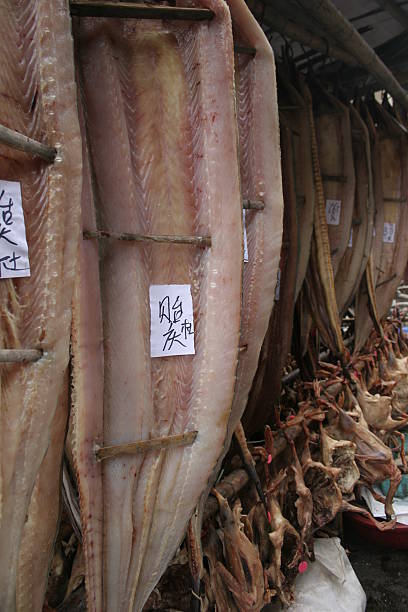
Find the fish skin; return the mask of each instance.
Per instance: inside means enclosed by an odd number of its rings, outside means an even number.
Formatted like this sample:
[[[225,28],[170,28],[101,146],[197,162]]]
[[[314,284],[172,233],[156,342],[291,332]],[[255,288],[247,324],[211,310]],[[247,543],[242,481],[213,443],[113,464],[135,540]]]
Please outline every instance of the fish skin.
[[[327,114],[324,108],[316,116],[315,121],[319,152],[321,175],[343,175],[347,178],[346,183],[323,180],[325,201],[329,199],[341,200],[340,225],[328,225],[328,229],[332,264],[334,277],[336,277],[340,262],[346,250],[349,239],[352,219],[355,185],[355,176],[352,150],[350,116],[348,108],[326,91],[319,84],[319,95],[314,98],[315,103],[319,104],[319,97],[330,107]]]
[[[103,545],[102,578],[94,576],[94,588],[102,589],[102,611],[139,610],[162,575],[184,535],[189,518],[223,448],[231,408],[238,351],[242,265],[242,207],[239,184],[234,97],[232,32],[228,10],[224,2],[213,0],[205,5],[216,13],[209,24],[181,24],[128,20],[80,19],[78,34],[82,86],[98,227],[112,231],[163,234],[211,235],[212,247],[204,251],[193,246],[104,242],[100,246],[100,275],[104,341],[103,444],[117,444],[194,430],[199,434],[191,447],[149,452],[142,456],[124,456],[104,461],[99,481],[85,487],[103,490]],[[150,359],[149,326],[149,284],[191,283],[195,321],[196,356]],[[85,433],[90,427],[81,423],[81,440],[75,452],[89,458],[94,443]],[[78,394],[75,412],[85,411],[82,396]],[[83,366],[88,368],[87,347],[81,344]],[[87,573],[99,570],[100,560],[91,567],[88,560]],[[79,483],[93,474],[79,470]],[[98,528],[95,521],[89,528],[94,537]],[[88,600],[96,601],[93,593],[88,593]],[[112,135],[106,148],[106,133]]]
[[[68,372],[66,372],[59,399],[51,427],[50,442],[40,468],[32,494],[20,550],[17,584],[17,612],[41,612],[43,608],[49,570],[60,517],[61,505],[61,475],[62,459],[68,413]]]
[[[379,130],[381,143],[381,169],[384,203],[384,223],[396,223],[394,243],[388,243],[382,242],[380,270],[375,288],[378,313],[380,319],[386,315],[391,305],[398,286],[402,280],[408,257],[408,205],[407,200],[408,194],[407,143],[407,131],[395,122],[387,110],[375,102],[373,103],[379,119],[380,126]],[[401,203],[386,201],[390,198],[401,198]]]
[[[313,229],[313,216],[315,195],[314,193],[313,172],[311,157],[311,143],[307,107],[307,101],[311,101],[311,95],[303,74],[295,74],[290,81],[286,74],[286,68],[283,64],[283,68],[278,68],[278,80],[280,114],[287,119],[292,129],[292,140],[294,175],[294,184],[296,199],[296,219],[298,228],[298,244],[295,300],[297,299],[305,277],[309,259]]]
[[[371,314],[376,318],[376,325],[378,329],[380,325],[375,296],[375,288],[380,270],[380,265],[382,245],[382,235],[384,219],[383,185],[381,167],[381,145],[380,138],[367,104],[360,104],[360,113],[364,120],[370,135],[371,158],[373,179],[374,201],[375,206],[374,227],[370,255],[365,274],[357,292],[355,312],[355,337],[354,352],[358,353],[365,343],[373,326]]]
[[[246,408],[252,384],[257,370],[260,353],[274,306],[274,298],[281,251],[283,220],[283,199],[280,157],[280,143],[275,66],[273,51],[263,32],[244,2],[240,0],[227,0],[233,22],[235,43],[256,48],[256,55],[252,58],[243,55],[236,57],[235,82],[239,141],[241,186],[243,199],[262,200],[265,205],[264,211],[245,211],[248,248],[248,262],[244,263],[243,284],[243,304],[241,322],[241,345],[247,347],[239,357],[234,398],[225,449],[229,448],[231,437]],[[250,419],[250,413],[244,419],[247,424]]]
[[[374,200],[371,155],[371,151],[368,131],[358,112],[354,106],[350,104],[349,109],[351,125],[357,133],[352,139],[352,144],[356,177],[356,187],[354,203],[351,242],[347,247],[340,264],[335,280],[336,296],[340,319],[344,316],[346,310],[352,301],[358,288],[366,267],[371,249],[374,219]]]
[[[31,272],[31,277],[1,281],[0,292],[1,313],[0,336],[1,347],[10,348],[41,348],[45,353],[36,363],[1,366],[0,459],[1,522],[0,529],[0,609],[5,612],[13,612],[16,608],[16,584],[21,542],[32,491],[50,440],[51,429],[65,370],[68,364],[72,293],[79,234],[81,171],[80,136],[76,108],[72,44],[68,6],[65,1],[26,0],[18,3],[7,0],[0,0],[0,18],[2,61],[0,72],[0,102],[3,124],[28,136],[56,147],[59,154],[52,165],[4,146],[0,147],[2,179],[21,181]],[[30,578],[19,573],[19,585]]]
[[[282,374],[291,343],[293,314],[295,299],[295,294],[297,263],[296,258],[298,230],[296,219],[296,196],[294,186],[294,172],[292,138],[292,134],[289,123],[285,117],[281,115],[280,124],[282,151],[282,172],[284,203],[283,232],[279,266],[280,272],[280,282],[274,296],[275,301],[263,345],[243,421],[247,434],[252,434],[261,431],[273,412],[273,408],[280,395]]]

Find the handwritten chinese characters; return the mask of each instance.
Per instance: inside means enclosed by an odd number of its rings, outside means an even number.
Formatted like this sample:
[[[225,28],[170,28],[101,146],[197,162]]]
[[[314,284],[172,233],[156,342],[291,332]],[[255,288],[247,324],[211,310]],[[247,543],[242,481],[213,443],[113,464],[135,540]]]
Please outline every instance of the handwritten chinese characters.
[[[386,243],[394,243],[395,237],[396,224],[392,223],[384,222],[383,233],[383,242]]]
[[[21,186],[19,182],[0,180],[0,278],[4,278],[23,277],[30,276],[30,270],[22,204]]]
[[[326,202],[326,220],[328,225],[339,225],[340,221],[341,209],[341,200],[327,199]]]
[[[151,344],[151,357],[158,357],[195,354],[194,337],[194,328],[192,298],[190,285],[150,285]]]

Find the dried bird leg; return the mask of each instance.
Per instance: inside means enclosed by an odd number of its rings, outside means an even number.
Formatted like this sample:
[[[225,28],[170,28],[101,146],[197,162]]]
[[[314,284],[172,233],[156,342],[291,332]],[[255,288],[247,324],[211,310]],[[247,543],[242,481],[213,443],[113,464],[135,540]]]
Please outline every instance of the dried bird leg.
[[[295,445],[293,441],[290,442],[292,450],[294,463],[291,466],[294,476],[296,491],[298,498],[295,503],[298,523],[301,530],[300,551],[302,554],[304,545],[308,553],[312,547],[310,543],[312,528],[313,502],[311,491],[305,484],[302,468],[297,454]]]
[[[244,466],[247,471],[250,478],[254,483],[260,498],[266,510],[267,510],[266,501],[258,474],[257,474],[254,460],[248,448],[245,433],[241,421],[240,421],[234,432],[234,435],[239,447],[239,450],[242,460]]]
[[[268,499],[269,515],[271,530],[269,534],[269,539],[272,545],[271,560],[265,571],[269,584],[276,588],[278,594],[281,600],[284,605],[289,605],[291,599],[291,595],[285,584],[285,578],[281,568],[282,564],[282,556],[284,556],[285,563],[285,567],[293,569],[299,560],[300,538],[299,534],[286,518],[283,517],[280,507],[275,497],[272,493],[268,493]]]
[[[212,493],[217,497],[220,509],[220,521],[222,525],[224,555],[226,566],[219,560],[216,564],[216,569],[220,574],[224,583],[232,593],[236,604],[240,612],[252,612],[259,611],[264,605],[265,588],[262,564],[256,546],[250,542],[244,532],[241,520],[241,508],[240,501],[236,501],[232,511],[226,499],[219,494],[215,488]]]
[[[220,611],[224,611],[239,612],[231,594],[225,586],[220,574],[217,569],[217,565],[223,558],[222,545],[218,537],[214,526],[210,525],[205,544],[203,548],[203,553],[208,562],[208,571],[204,571],[203,582],[204,580],[206,595],[210,604],[216,605],[216,609]]]
[[[397,520],[386,521],[388,522],[382,522],[378,521],[373,517],[369,511],[363,508],[355,506],[343,500],[341,507],[341,512],[353,512],[361,514],[367,518],[371,523],[375,525],[375,527],[381,531],[386,531],[390,530],[394,528]]]

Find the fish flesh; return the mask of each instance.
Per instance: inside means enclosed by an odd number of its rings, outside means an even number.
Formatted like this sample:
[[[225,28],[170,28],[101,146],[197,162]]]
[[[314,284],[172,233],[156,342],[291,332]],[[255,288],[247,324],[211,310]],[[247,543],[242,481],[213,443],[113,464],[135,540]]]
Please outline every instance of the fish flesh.
[[[370,142],[367,128],[354,105],[350,104],[349,108],[351,123],[353,131],[352,144],[356,177],[354,209],[349,242],[340,264],[335,280],[336,296],[340,319],[342,319],[347,308],[351,303],[359,286],[366,267],[371,249],[374,223],[374,199]]]
[[[242,271],[243,262],[242,219],[234,96],[234,71],[232,29],[228,7],[219,0],[212,0],[205,5],[216,13],[210,22],[197,23],[154,20],[82,18],[74,23],[84,134],[89,157],[83,203],[85,231],[107,232],[98,244],[82,245],[81,276],[75,296],[73,445],[80,495],[85,554],[88,610],[107,611],[141,610],[184,536],[187,523],[223,449],[232,403],[239,344]],[[183,284],[191,286],[194,321],[195,354],[151,358],[149,286]],[[95,445],[115,446],[190,432],[199,432],[191,446],[147,451],[142,454],[120,454],[96,464]],[[117,240],[125,232],[150,236],[210,236],[212,246]]]
[[[296,221],[296,196],[294,185],[292,134],[290,125],[284,117],[280,116],[282,152],[282,170],[284,206],[282,245],[280,255],[279,279],[274,294],[274,305],[256,373],[249,398],[243,421],[245,431],[249,434],[261,431],[272,415],[274,404],[279,400],[283,370],[290,347],[292,332],[293,313],[295,301],[295,293],[297,261],[296,257],[298,228]]]
[[[235,77],[239,143],[241,187],[244,200],[261,200],[264,204],[264,211],[246,211],[245,221],[248,249],[248,261],[244,263],[243,284],[243,302],[241,322],[241,345],[247,349],[240,354],[231,420],[231,427],[235,428],[244,411],[257,368],[261,350],[275,302],[275,290],[278,280],[283,224],[283,202],[280,143],[275,68],[273,50],[252,14],[242,0],[228,0],[233,23],[235,44],[254,48],[257,54],[253,58],[243,55],[236,57]],[[259,413],[264,413],[263,406],[257,406]],[[247,412],[245,423],[250,418]]]
[[[10,612],[16,609],[17,570],[19,588],[25,589],[30,580],[31,565],[24,556],[21,538],[36,537],[36,529],[42,530],[42,525],[25,525],[34,487],[51,439],[54,415],[59,405],[58,400],[68,362],[72,294],[79,234],[81,175],[81,145],[77,113],[72,40],[68,7],[66,1],[24,0],[17,3],[10,0],[0,0],[0,18],[2,62],[0,72],[0,101],[2,124],[27,136],[57,149],[57,156],[53,164],[1,145],[1,179],[21,182],[23,207],[31,273],[30,277],[0,280],[1,308],[0,340],[2,348],[18,348],[41,349],[42,357],[34,363],[1,364],[0,469],[0,610]]]
[[[20,550],[20,558],[17,582],[17,612],[23,612],[29,610],[33,612],[42,612],[47,585],[48,574],[53,552],[61,510],[61,478],[62,460],[68,413],[68,372],[66,372],[57,407],[50,430],[50,439],[48,447],[39,471],[31,497]]]

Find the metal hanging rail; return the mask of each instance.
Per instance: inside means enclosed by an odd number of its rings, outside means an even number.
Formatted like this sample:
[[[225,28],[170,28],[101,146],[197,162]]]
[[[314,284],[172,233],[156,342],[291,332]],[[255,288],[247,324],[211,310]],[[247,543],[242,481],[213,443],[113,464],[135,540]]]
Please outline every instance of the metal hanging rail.
[[[32,139],[18,132],[4,126],[0,124],[0,143],[8,146],[14,149],[20,150],[32,155],[39,157],[50,163],[54,162],[55,158],[57,154],[57,150],[54,148]]]
[[[201,8],[146,5],[127,2],[111,2],[89,1],[87,2],[70,2],[70,9],[71,16],[94,17],[106,17],[127,18],[150,19],[182,20],[205,21],[211,20],[214,16],[214,12],[209,9]]]

